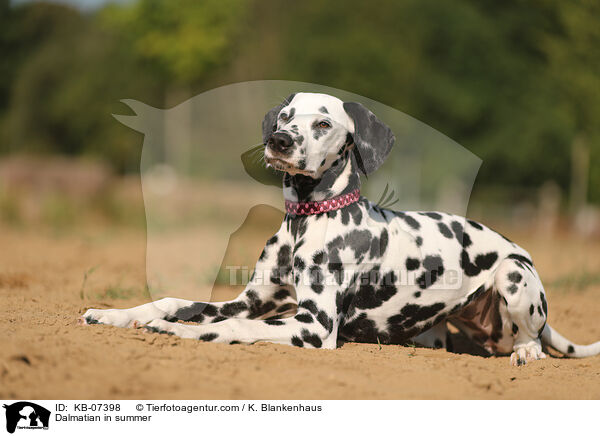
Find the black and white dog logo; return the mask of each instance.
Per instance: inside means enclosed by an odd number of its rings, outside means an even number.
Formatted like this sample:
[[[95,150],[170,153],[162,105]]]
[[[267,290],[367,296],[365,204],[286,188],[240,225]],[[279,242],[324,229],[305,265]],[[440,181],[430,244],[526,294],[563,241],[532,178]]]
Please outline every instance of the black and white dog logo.
[[[31,402],[21,401],[8,405],[2,405],[6,410],[6,428],[9,433],[14,433],[16,429],[48,429],[51,412],[43,407]]]

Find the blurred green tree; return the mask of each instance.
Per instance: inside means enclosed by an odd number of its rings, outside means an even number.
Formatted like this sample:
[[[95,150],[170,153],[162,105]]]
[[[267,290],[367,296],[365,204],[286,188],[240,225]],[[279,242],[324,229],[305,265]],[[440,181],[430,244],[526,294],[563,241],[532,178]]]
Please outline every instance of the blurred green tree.
[[[107,26],[118,32],[124,40],[132,46],[134,55],[148,61],[150,67],[161,72],[165,80],[186,84],[197,82],[211,70],[221,65],[239,26],[239,22],[245,12],[245,2],[241,0],[181,0],[176,3],[160,0],[143,0],[124,5],[110,5],[100,12],[100,20]]]
[[[465,0],[342,1],[242,0],[169,1],[145,0],[109,5],[87,15],[70,8],[47,3],[13,5],[7,0],[0,0],[0,75],[0,152],[30,150],[102,156],[122,171],[137,168],[140,142],[135,133],[113,121],[109,114],[124,110],[118,100],[131,97],[159,107],[170,106],[203,90],[227,83],[257,79],[285,79],[319,83],[352,91],[396,107],[438,129],[479,155],[484,160],[477,186],[490,190],[498,188],[513,195],[525,187],[533,191],[547,180],[555,180],[565,193],[570,190],[600,203],[600,126],[595,122],[600,114],[600,5],[592,0],[577,0],[572,2]],[[587,161],[590,176],[577,178],[577,171],[585,171]]]
[[[157,106],[164,106],[166,93],[198,82],[226,57],[225,53],[236,18],[242,11],[239,1],[182,2],[177,9],[165,1],[145,0],[131,4],[107,6],[92,16],[83,15],[71,8],[55,4],[33,3],[11,8],[3,2],[4,9],[10,16],[11,28],[0,31],[9,48],[8,53],[19,62],[11,68],[6,57],[0,67],[11,71],[0,92],[5,92],[4,113],[0,113],[3,133],[2,150],[14,152],[57,152],[74,155],[88,154],[105,159],[120,171],[135,170],[139,164],[140,140],[136,133],[114,121],[110,114],[124,110],[118,100],[125,98],[138,99]],[[228,13],[228,7],[234,7],[235,13]]]
[[[588,1],[562,3],[514,0],[499,2],[488,0],[417,0],[365,2],[360,0],[322,2],[296,1],[257,1],[253,21],[249,22],[241,53],[230,73],[221,81],[233,81],[267,77],[314,82],[349,90],[389,104],[435,127],[479,155],[484,161],[478,180],[479,186],[507,189],[514,194],[521,187],[537,188],[547,180],[555,180],[564,190],[568,190],[571,172],[571,144],[583,129],[592,146],[592,186],[597,178],[597,135],[600,130],[595,124],[600,86],[597,22],[600,16],[596,3]],[[600,202],[600,188],[591,188],[592,199]]]

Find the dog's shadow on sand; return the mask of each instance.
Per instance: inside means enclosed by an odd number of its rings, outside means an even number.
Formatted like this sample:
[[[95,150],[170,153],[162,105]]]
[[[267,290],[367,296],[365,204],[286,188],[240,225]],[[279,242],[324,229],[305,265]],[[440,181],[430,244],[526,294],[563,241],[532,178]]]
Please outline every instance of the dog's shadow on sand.
[[[492,354],[469,338],[464,334],[460,332],[451,332],[447,335],[452,345],[450,350],[447,351],[457,354],[466,354],[475,356],[486,357],[492,357]]]
[[[459,332],[449,332],[449,339],[452,345],[451,349],[448,351],[454,354],[465,354],[473,356],[486,357],[494,357],[494,355],[478,344],[469,338],[462,332],[458,331]],[[566,358],[566,357],[544,345],[543,350],[549,357],[556,358]]]

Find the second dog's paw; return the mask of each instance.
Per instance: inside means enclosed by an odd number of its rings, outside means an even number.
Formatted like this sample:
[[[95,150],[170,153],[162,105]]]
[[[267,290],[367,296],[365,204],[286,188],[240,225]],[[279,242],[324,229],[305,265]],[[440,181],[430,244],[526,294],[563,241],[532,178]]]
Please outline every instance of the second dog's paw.
[[[199,339],[201,332],[201,326],[195,326],[187,325],[175,322],[171,322],[161,319],[155,319],[143,326],[147,332],[160,333],[171,335],[175,335],[179,337],[191,339]]]
[[[175,335],[173,323],[160,319],[155,319],[144,325],[137,324],[144,328],[146,332],[166,334],[171,335]]]

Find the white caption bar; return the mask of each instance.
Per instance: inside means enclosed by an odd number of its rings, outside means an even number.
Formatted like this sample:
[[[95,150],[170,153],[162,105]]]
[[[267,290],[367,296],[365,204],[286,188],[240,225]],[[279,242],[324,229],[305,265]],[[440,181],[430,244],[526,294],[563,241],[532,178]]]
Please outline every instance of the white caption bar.
[[[115,434],[171,435],[175,432],[190,431],[198,435],[215,430],[230,434],[320,435],[333,430],[337,434],[371,436],[374,431],[385,431],[391,434],[452,434],[503,435],[515,431],[519,433],[546,434],[572,433],[579,429],[583,431],[594,422],[598,408],[598,401],[315,401],[241,401],[173,401],[165,400],[89,401],[0,400],[5,407],[0,420],[0,434],[31,435],[84,435],[89,436]]]

